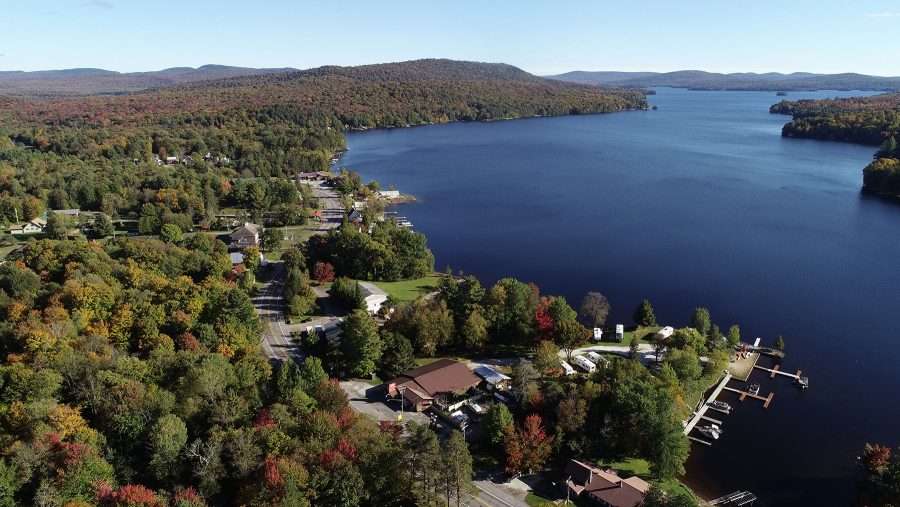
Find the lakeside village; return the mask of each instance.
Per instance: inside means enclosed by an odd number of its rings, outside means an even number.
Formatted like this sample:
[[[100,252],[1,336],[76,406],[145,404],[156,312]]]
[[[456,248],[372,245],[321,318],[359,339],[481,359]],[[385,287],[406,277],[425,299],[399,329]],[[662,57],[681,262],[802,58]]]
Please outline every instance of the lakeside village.
[[[615,507],[670,505],[752,505],[757,498],[749,491],[738,491],[714,500],[700,501],[679,480],[688,451],[674,434],[698,445],[710,446],[726,436],[726,416],[738,417],[740,402],[756,400],[767,409],[775,396],[750,376],[759,371],[768,379],[789,378],[802,390],[810,385],[806,376],[781,370],[784,344],[781,339],[771,347],[742,342],[738,325],[721,334],[705,308],[698,308],[687,328],[659,325],[648,300],[635,310],[633,325],[606,323],[610,303],[599,293],[589,293],[577,313],[562,297],[542,296],[536,286],[505,278],[487,290],[474,277],[433,273],[433,259],[411,223],[388,207],[413,199],[397,191],[362,185],[357,175],[345,171],[298,174],[295,183],[307,201],[301,226],[280,228],[270,215],[256,214],[260,223],[250,222],[247,210],[224,210],[216,216],[216,225],[233,227],[223,232],[214,227],[197,227],[227,243],[233,279],[253,294],[257,312],[265,326],[262,348],[272,361],[290,364],[317,357],[331,377],[336,377],[354,410],[378,421],[384,431],[410,431],[416,425],[431,428],[444,439],[460,431],[472,452],[478,478],[473,484],[479,504],[505,506],[574,503]],[[37,237],[66,238],[81,233],[94,238],[141,234],[138,217],[119,218],[104,234],[96,232],[103,213],[58,209],[12,226],[8,232],[21,243]],[[192,231],[167,231],[165,224],[158,236],[173,243]],[[395,270],[388,281],[371,271],[373,261]],[[635,396],[647,398],[649,411],[634,413]],[[396,257],[393,263],[375,258],[387,251]]]

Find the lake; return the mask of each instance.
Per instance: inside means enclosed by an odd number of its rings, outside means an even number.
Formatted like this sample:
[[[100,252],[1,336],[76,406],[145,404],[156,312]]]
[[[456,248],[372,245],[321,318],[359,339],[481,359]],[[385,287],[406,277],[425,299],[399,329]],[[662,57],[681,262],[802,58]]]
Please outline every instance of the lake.
[[[896,370],[900,357],[894,313],[900,306],[900,206],[860,194],[861,171],[876,149],[848,144],[781,138],[780,128],[790,117],[768,114],[768,107],[781,99],[771,92],[711,92],[661,89],[649,99],[657,111],[460,124],[376,131],[349,135],[349,151],[340,164],[418,198],[419,202],[399,208],[429,240],[441,271],[446,266],[479,276],[486,285],[506,275],[537,283],[544,293],[564,295],[575,308],[586,291],[600,290],[614,307],[608,323],[630,323],[633,310],[643,297],[651,299],[661,323],[684,326],[696,306],[707,306],[722,329],[739,322],[746,341],[759,335],[767,345],[784,334],[787,353],[784,370],[803,369],[812,386],[801,392],[787,378],[753,374],[764,393],[775,391],[772,406],[725,397],[737,410],[725,419],[725,435],[711,447],[693,445],[687,480],[701,495],[716,496],[741,489],[755,492],[768,505],[845,505],[852,499],[856,458],[867,440],[896,446],[900,392]],[[830,97],[854,93],[789,93],[788,99]]]

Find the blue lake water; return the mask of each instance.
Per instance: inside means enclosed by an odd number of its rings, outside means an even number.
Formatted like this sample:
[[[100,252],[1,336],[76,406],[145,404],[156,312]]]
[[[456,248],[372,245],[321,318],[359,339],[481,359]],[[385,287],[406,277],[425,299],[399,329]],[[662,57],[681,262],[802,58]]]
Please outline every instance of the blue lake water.
[[[349,151],[340,164],[418,197],[419,202],[399,208],[428,238],[440,271],[446,266],[479,276],[487,285],[506,275],[537,283],[544,293],[563,294],[576,307],[585,292],[599,289],[614,306],[609,323],[626,322],[642,297],[651,299],[660,322],[685,326],[694,306],[707,306],[722,329],[739,322],[746,338],[761,336],[769,344],[781,333],[788,344],[784,370],[804,369],[812,388],[801,393],[786,379],[753,374],[764,392],[776,392],[771,408],[764,410],[759,402],[729,400],[738,410],[726,419],[724,436],[711,448],[694,445],[686,479],[702,494],[714,496],[740,489],[754,491],[769,505],[847,505],[853,494],[856,457],[867,440],[897,445],[900,348],[894,346],[899,329],[893,313],[900,307],[900,206],[860,194],[861,171],[876,149],[866,146],[780,138],[780,128],[790,118],[767,113],[780,98],[769,92],[709,92],[663,89],[649,99],[660,110],[376,131],[349,135]],[[837,92],[790,93],[788,99],[855,95]]]

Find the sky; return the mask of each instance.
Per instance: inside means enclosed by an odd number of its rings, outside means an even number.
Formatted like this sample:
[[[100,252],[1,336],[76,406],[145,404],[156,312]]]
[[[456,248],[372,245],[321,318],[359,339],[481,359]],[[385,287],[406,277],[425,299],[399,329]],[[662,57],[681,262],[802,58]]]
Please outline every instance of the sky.
[[[900,0],[753,0],[642,0],[632,1],[432,0],[338,0],[316,1],[262,0],[44,0],[39,2],[0,0],[0,70],[37,70],[90,67],[129,72],[213,63],[238,66],[307,68],[325,65],[355,65],[435,57],[509,63],[539,75],[578,70],[666,71],[696,69],[719,72],[850,72],[900,77]]]

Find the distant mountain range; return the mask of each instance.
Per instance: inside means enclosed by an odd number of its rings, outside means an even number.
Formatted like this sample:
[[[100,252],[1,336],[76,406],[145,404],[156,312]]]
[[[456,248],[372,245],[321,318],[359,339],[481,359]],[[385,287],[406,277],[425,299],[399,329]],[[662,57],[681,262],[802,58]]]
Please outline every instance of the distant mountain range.
[[[84,68],[27,72],[21,71],[0,71],[0,95],[71,95],[116,94],[204,81],[286,72],[296,70],[291,68],[266,68],[262,69],[215,65],[205,65],[198,68],[184,67],[177,67],[148,72],[121,73],[102,69]]]
[[[577,83],[619,87],[676,87],[703,90],[752,90],[775,91],[826,90],[859,90],[892,91],[900,90],[900,77],[883,77],[851,73],[837,74],[819,74],[798,72],[789,74],[775,73],[736,73],[726,74],[692,70],[686,70],[664,73],[648,72],[576,71],[546,77],[559,80]]]

